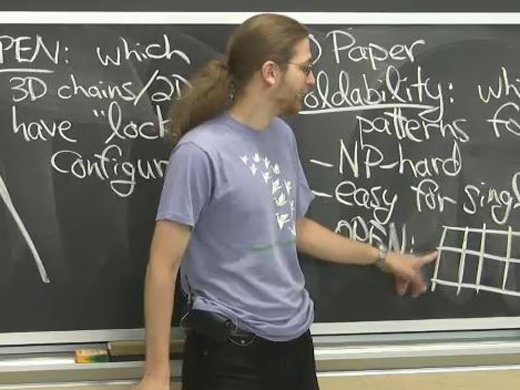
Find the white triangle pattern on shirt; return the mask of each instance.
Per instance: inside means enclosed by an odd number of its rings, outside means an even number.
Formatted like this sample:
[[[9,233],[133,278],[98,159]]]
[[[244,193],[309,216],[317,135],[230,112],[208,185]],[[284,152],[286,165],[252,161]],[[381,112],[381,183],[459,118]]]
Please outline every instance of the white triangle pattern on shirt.
[[[292,236],[296,236],[294,216],[295,209],[294,205],[295,201],[291,199],[291,193],[293,188],[291,180],[285,180],[281,175],[281,170],[278,164],[271,162],[267,156],[262,158],[257,152],[251,156],[245,154],[239,157],[242,162],[249,170],[253,176],[257,176],[257,173],[260,172],[259,179],[263,179],[264,184],[270,189],[273,196],[273,202],[278,211],[274,213],[279,230],[287,229]],[[289,210],[286,209],[289,205]]]

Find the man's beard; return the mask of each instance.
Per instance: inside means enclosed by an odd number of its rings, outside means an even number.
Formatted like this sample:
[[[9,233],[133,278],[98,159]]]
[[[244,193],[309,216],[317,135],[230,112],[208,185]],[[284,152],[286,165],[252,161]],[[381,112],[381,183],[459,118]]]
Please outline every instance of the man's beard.
[[[284,115],[294,115],[299,113],[302,107],[303,96],[305,96],[302,94],[294,93],[294,95],[283,100],[280,109],[281,114]]]

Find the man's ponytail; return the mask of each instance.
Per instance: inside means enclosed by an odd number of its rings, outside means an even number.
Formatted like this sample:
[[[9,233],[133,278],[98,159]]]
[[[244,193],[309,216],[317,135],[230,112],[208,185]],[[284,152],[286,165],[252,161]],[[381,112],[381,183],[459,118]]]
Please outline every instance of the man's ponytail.
[[[174,142],[176,142],[188,131],[194,127],[222,113],[229,107],[232,96],[232,79],[226,62],[222,60],[212,60],[208,64],[198,71],[190,81],[191,87],[185,90],[181,100],[173,108],[171,112],[171,131]]]

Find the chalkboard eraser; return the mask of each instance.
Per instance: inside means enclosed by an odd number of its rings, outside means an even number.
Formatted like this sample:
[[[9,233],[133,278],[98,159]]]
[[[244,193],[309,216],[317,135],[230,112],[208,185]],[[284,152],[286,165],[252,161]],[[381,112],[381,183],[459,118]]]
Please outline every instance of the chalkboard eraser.
[[[75,351],[75,363],[91,363],[108,362],[109,358],[108,351],[103,349],[83,349]]]

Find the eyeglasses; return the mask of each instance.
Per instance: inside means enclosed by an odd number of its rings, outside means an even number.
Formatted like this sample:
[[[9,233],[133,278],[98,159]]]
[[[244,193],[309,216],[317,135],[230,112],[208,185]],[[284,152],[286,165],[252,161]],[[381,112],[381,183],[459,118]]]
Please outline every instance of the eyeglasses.
[[[307,64],[305,65],[292,62],[289,61],[288,64],[292,64],[298,66],[307,78],[313,70],[313,65],[311,64]]]

